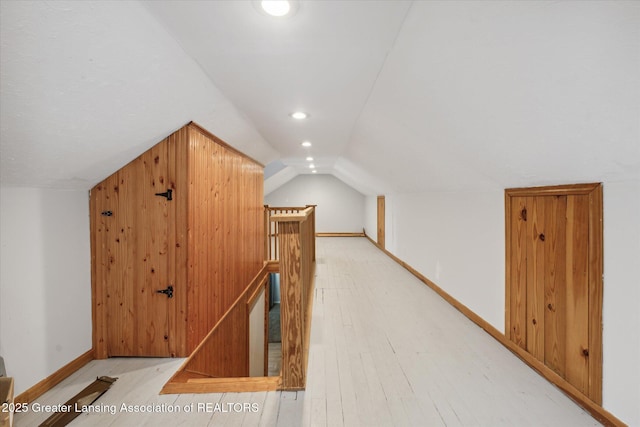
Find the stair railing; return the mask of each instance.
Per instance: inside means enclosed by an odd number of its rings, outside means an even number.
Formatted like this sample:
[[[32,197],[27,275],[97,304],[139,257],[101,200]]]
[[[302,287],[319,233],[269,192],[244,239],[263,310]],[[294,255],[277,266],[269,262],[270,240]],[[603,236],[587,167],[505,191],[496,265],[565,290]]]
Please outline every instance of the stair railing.
[[[270,221],[277,224],[276,230],[280,277],[282,345],[282,390],[300,390],[305,388],[308,356],[312,301],[316,260],[315,241],[315,206],[309,206],[297,212],[271,214]]]

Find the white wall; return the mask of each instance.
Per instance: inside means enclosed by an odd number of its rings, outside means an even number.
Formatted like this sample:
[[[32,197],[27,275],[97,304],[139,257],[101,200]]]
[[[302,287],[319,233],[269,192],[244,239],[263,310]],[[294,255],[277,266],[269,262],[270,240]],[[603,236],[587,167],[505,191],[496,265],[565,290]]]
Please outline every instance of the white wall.
[[[88,195],[86,191],[67,191],[27,188],[13,188],[1,187],[0,195],[0,353],[5,359],[8,375],[15,377],[15,393],[19,394],[87,351],[91,349],[91,287]]]
[[[248,333],[249,337],[249,376],[254,377],[261,377],[265,376],[265,313],[265,305],[266,291],[263,290],[250,309],[249,318],[249,329]]]
[[[401,194],[388,196],[386,220],[387,249],[422,273],[499,330],[504,330],[504,197],[501,189],[490,192],[440,192],[416,194]]]
[[[410,194],[393,194],[386,197],[386,225],[387,249],[423,274],[500,331],[504,331],[505,283],[504,197],[502,189],[488,192],[441,192]],[[604,182],[604,287],[603,312],[603,407],[630,425],[640,425],[640,367],[638,363],[640,357],[640,259],[640,182],[615,183]],[[366,204],[366,224],[374,223],[376,215],[375,197],[369,197]]]
[[[604,284],[603,307],[603,406],[631,426],[640,426],[640,255],[640,182],[604,183]]]
[[[304,206],[310,204],[318,204],[316,214],[316,232],[361,232],[364,226],[365,196],[332,175],[319,174],[315,175],[308,175],[299,175],[265,197],[265,203],[274,206]]]
[[[364,226],[366,234],[375,241],[377,240],[377,196],[366,196],[365,201],[365,211]]]

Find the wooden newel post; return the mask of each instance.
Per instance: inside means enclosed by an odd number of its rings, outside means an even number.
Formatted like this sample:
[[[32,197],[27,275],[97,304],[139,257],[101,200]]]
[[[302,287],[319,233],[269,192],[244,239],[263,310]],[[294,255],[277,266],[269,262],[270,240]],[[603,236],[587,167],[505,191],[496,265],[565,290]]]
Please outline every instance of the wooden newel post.
[[[299,390],[305,388],[305,367],[303,366],[304,336],[303,301],[302,245],[301,223],[297,221],[279,222],[280,238],[280,270],[281,304],[282,350],[282,389],[287,390]]]
[[[315,269],[315,252],[314,207],[309,205],[305,210],[288,213],[273,214],[269,221],[277,223],[277,233],[281,294],[282,369],[282,390],[301,390],[305,388],[306,380],[306,366],[308,359],[308,343],[310,331],[310,314],[313,291],[313,276]]]

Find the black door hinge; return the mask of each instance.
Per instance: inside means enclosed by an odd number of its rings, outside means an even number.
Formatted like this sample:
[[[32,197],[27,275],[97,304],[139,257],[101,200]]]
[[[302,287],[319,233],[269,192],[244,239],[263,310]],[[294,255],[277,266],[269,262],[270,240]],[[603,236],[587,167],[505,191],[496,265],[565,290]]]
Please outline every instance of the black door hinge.
[[[168,201],[171,201],[172,199],[172,193],[173,193],[172,189],[168,189],[166,192],[160,193],[155,193],[156,196],[159,196],[166,197]]]
[[[168,286],[166,289],[162,290],[157,290],[156,293],[159,293],[164,294],[169,298],[173,298],[173,293],[174,291],[173,286]]]

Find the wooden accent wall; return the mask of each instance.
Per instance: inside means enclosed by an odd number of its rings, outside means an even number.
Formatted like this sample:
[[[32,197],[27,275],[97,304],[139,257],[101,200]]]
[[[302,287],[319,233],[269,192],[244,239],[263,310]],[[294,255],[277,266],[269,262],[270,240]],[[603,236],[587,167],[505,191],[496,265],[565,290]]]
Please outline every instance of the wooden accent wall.
[[[249,376],[249,316],[248,305],[250,299],[258,289],[265,291],[268,284],[268,277],[266,268],[264,274],[260,274],[255,279],[242,293],[211,331],[189,360],[184,367],[185,372],[198,374],[204,377],[244,377]]]
[[[254,381],[245,381],[249,375],[250,360],[249,323],[250,312],[258,294],[268,296],[269,282],[269,275],[279,269],[276,263],[264,263],[262,268],[179,369],[163,387],[162,393],[201,393],[205,392],[275,390],[280,380],[268,380],[263,377],[253,377]],[[264,297],[264,304],[265,326],[268,312],[268,299]],[[265,344],[267,339],[267,331],[266,326],[263,331]],[[261,353],[267,350],[265,345]]]
[[[188,259],[193,261],[187,263],[189,293],[188,297],[187,320],[189,327],[187,339],[187,348],[193,350],[243,291],[263,265],[264,259],[263,235],[263,169],[261,165],[234,150],[201,128],[191,124],[189,128],[188,187],[189,196],[187,224],[188,236]]]
[[[150,149],[92,189],[90,203],[91,219],[93,328],[95,357],[102,358],[113,356],[188,356],[242,292],[263,265],[264,257],[263,232],[263,166],[239,152],[194,123],[190,123]],[[173,201],[157,196],[168,189],[173,190]],[[173,286],[173,299],[156,292]]]

